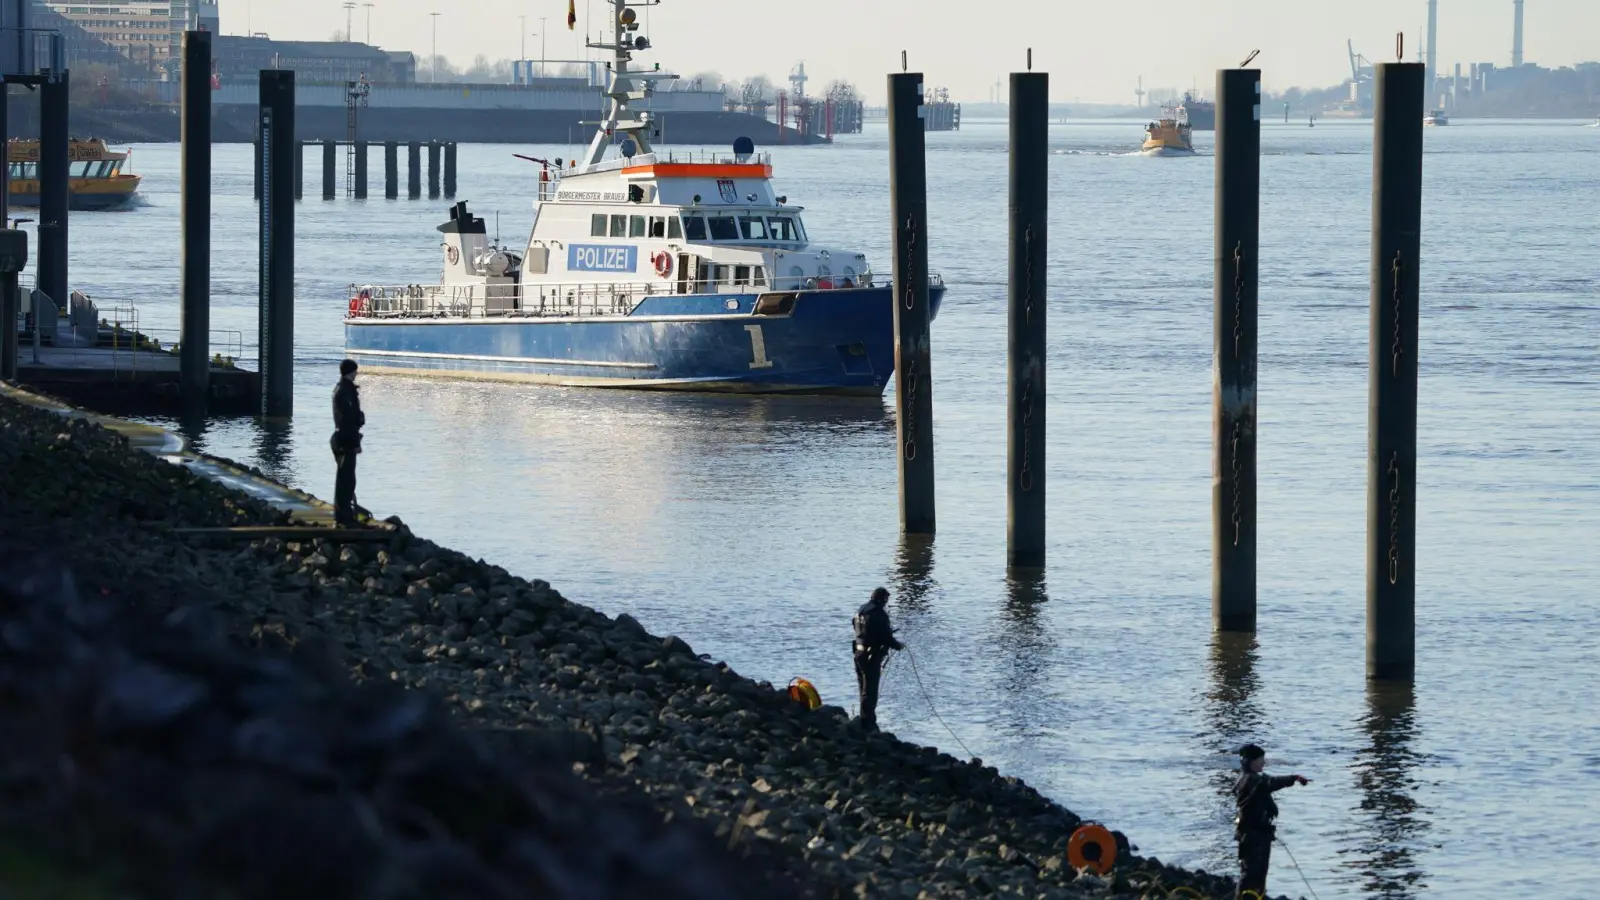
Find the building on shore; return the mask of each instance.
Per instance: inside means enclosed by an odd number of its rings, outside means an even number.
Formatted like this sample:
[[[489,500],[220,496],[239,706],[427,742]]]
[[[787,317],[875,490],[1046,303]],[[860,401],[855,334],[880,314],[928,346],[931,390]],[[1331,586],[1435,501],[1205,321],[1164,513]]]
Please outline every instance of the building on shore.
[[[297,82],[311,84],[342,84],[364,78],[370,83],[399,85],[416,83],[416,55],[405,51],[388,51],[362,43],[342,41],[278,41],[263,35],[248,36],[220,35],[215,38],[213,53],[216,61],[218,81],[222,84],[244,82],[255,84],[262,69],[290,69],[296,72]]]
[[[68,61],[88,61],[102,65],[111,62],[104,52],[108,48],[134,67],[143,69],[151,78],[169,72],[171,62],[179,58],[184,31],[206,30],[216,33],[220,27],[218,0],[33,0],[33,26],[40,28],[56,28],[64,34]]]

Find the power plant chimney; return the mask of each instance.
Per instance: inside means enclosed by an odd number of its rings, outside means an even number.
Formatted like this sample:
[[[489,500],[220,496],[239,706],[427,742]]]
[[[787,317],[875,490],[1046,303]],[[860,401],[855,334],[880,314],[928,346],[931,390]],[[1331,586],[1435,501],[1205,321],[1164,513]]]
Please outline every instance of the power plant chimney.
[[[1428,87],[1431,91],[1432,81],[1437,75],[1437,44],[1437,8],[1438,0],[1428,0],[1428,11],[1426,37],[1426,62],[1425,78]]]
[[[1514,12],[1514,29],[1511,66],[1515,68],[1523,65],[1524,0],[1513,0]]]

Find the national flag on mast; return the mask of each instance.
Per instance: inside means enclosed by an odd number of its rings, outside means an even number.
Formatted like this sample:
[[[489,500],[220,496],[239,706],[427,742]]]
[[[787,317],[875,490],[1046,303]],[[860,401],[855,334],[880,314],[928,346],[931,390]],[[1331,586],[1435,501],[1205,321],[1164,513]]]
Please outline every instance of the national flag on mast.
[[[569,0],[567,19],[567,23],[569,30],[574,30],[576,22],[575,0]]]

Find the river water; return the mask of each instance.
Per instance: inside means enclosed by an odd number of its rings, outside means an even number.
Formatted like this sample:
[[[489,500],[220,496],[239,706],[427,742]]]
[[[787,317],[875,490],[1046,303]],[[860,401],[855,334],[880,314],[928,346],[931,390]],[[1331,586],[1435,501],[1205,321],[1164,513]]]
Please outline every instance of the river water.
[[[1259,635],[1220,641],[1210,633],[1211,134],[1192,160],[1132,156],[1141,121],[1058,124],[1051,130],[1049,568],[1042,582],[1008,583],[1004,566],[1006,129],[997,121],[929,137],[930,260],[952,285],[933,335],[940,535],[930,546],[904,546],[898,533],[892,402],[675,396],[366,376],[367,437],[358,498],[381,515],[398,512],[422,534],[556,585],[569,597],[671,634],[761,680],[812,679],[828,702],[853,705],[848,619],[875,585],[891,587],[896,624],[916,655],[890,663],[880,720],[904,738],[962,753],[959,743],[1079,812],[1125,830],[1143,851],[1180,864],[1230,871],[1232,752],[1247,739],[1268,747],[1270,771],[1305,773],[1314,784],[1281,794],[1281,835],[1321,897],[1581,896],[1591,891],[1600,849],[1600,662],[1597,657],[1600,514],[1600,275],[1594,198],[1600,195],[1600,134],[1565,123],[1465,123],[1427,131],[1419,476],[1418,673],[1414,687],[1374,689],[1364,681],[1364,538],[1370,123],[1267,124],[1262,175]],[[320,201],[320,156],[311,153],[298,219],[297,416],[287,429],[218,421],[198,435],[202,447],[331,497],[330,412],[347,282],[433,282],[445,201]],[[73,283],[102,303],[136,303],[145,329],[175,335],[179,255],[177,146],[137,147],[145,201],[140,209],[72,217]],[[878,124],[829,148],[775,148],[778,189],[805,208],[813,239],[863,250],[888,271],[887,131]],[[215,157],[213,321],[255,355],[256,229],[248,146],[221,146]],[[535,168],[510,154],[568,155],[568,148],[463,146],[459,194],[512,244],[525,239]],[[1274,890],[1306,893],[1281,849]]]

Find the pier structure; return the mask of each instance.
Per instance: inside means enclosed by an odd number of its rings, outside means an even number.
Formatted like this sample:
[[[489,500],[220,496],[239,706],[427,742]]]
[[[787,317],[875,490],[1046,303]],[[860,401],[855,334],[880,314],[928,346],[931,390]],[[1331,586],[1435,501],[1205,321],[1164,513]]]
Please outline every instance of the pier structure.
[[[1010,74],[1010,142],[1007,402],[1008,416],[1007,561],[1011,569],[1042,569],[1045,564],[1046,536],[1046,433],[1048,151],[1048,74],[1032,72],[1032,50],[1028,50],[1028,71]]]
[[[1416,517],[1420,256],[1423,156],[1423,118],[1426,105],[1426,65],[1397,62],[1378,64],[1375,93],[1369,356],[1369,426],[1367,516],[1367,675],[1373,680],[1406,680],[1413,677],[1415,662]]]
[[[906,535],[932,535],[936,532],[931,361],[925,133],[923,125],[923,74],[901,73],[888,76],[890,104],[890,183],[893,244],[896,410],[901,526]]]
[[[339,187],[341,166],[339,148],[343,148],[344,196],[356,199],[369,198],[369,157],[372,146],[382,147],[384,156],[384,198],[400,199],[400,142],[299,141],[293,150],[294,170],[291,176],[294,200],[303,199],[306,149],[312,144],[320,147],[320,195],[325,202],[335,200],[341,193]],[[458,190],[458,142],[404,142],[407,151],[406,170],[406,199],[423,199],[423,156],[425,151],[427,162],[427,199],[454,199]],[[259,201],[262,197],[260,175],[262,164],[262,141],[258,130],[254,146],[254,198]]]
[[[1213,457],[1212,480],[1213,547],[1212,608],[1214,629],[1223,632],[1253,632],[1256,627],[1257,506],[1257,359],[1260,150],[1260,70],[1240,68],[1217,71],[1216,150],[1214,204],[1213,359]]]

